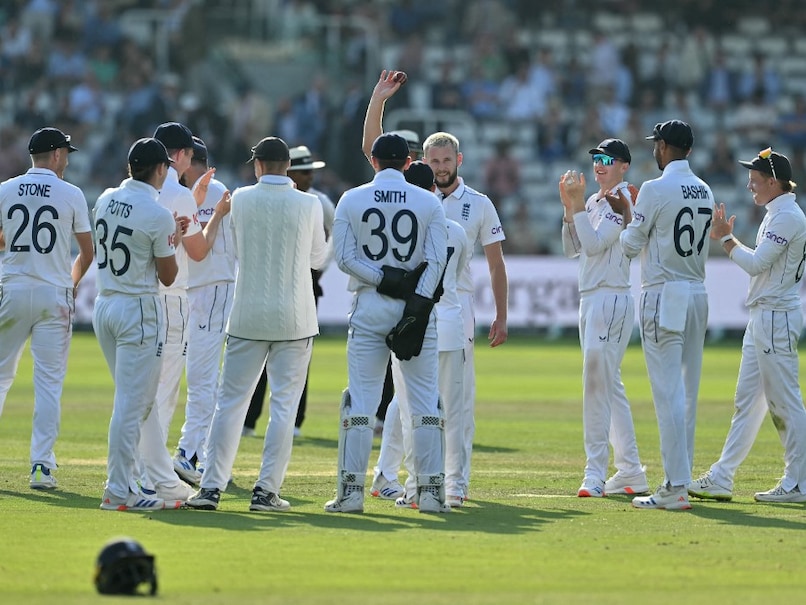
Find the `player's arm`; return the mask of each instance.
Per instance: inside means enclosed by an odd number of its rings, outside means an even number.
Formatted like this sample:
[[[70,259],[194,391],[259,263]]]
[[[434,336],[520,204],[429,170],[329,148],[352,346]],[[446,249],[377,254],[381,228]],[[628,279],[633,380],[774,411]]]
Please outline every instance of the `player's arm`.
[[[577,235],[574,224],[571,197],[571,193],[568,190],[568,178],[572,171],[568,171],[560,177],[559,185],[560,201],[563,207],[563,215],[561,235],[563,250],[564,255],[569,258],[575,258],[579,256],[582,246]],[[584,187],[581,194],[584,195]]]
[[[5,241],[4,232],[1,228],[0,230],[0,249],[5,249]]]
[[[231,197],[229,191],[225,191],[218,203],[216,205],[213,213],[203,230],[197,232],[192,235],[184,235],[182,242],[189,257],[196,262],[203,260],[213,246],[218,229],[222,219],[229,213],[231,206]]]
[[[323,210],[321,202],[317,199],[313,207],[312,247],[310,260],[311,268],[317,270],[321,270],[325,268],[332,257],[332,243],[326,238],[323,217]]]
[[[345,197],[343,196],[337,206],[332,235],[334,250],[334,255],[337,265],[341,271],[373,286],[378,286],[383,278],[383,272],[378,268],[362,260],[358,254],[358,243],[350,223]]]
[[[74,293],[80,281],[92,263],[94,256],[93,240],[91,232],[74,233],[74,235],[79,247],[79,252],[72,266],[71,273]]]
[[[752,277],[767,271],[781,255],[786,253],[789,243],[796,234],[796,223],[787,219],[786,215],[777,215],[767,226],[767,231],[778,235],[781,242],[786,240],[787,244],[779,243],[765,236],[754,250],[744,245],[734,236],[723,243],[723,248],[734,262]],[[715,208],[715,216],[719,216],[718,223],[729,226],[728,234],[732,234],[735,216],[731,216],[726,222],[725,218],[725,207],[724,203]],[[717,229],[717,235],[713,235],[713,224],[712,227],[712,238],[719,239],[726,234],[724,229]]]
[[[372,145],[376,138],[383,133],[382,121],[386,100],[395,94],[406,80],[406,73],[392,70],[383,70],[370,98],[365,117],[362,144],[362,150],[367,159],[370,161]]]
[[[655,198],[655,192],[645,183],[640,190],[632,214],[633,218],[620,235],[620,240],[623,252],[629,259],[637,256],[649,241],[649,233],[654,224],[660,203]]]
[[[175,254],[175,249],[181,244],[184,233],[187,227],[185,217],[174,217],[172,222],[167,222],[156,230],[159,234],[154,244],[154,256],[158,279],[166,287],[172,285],[175,280],[179,270]],[[173,225],[173,231],[169,228]]]
[[[506,342],[508,336],[507,321],[508,289],[508,279],[500,240],[483,247],[490,274],[491,285],[497,315],[491,325],[488,337],[491,347],[496,347]]]
[[[172,285],[178,273],[178,266],[175,255],[165,257],[156,257],[155,260],[158,278],[165,287]]]

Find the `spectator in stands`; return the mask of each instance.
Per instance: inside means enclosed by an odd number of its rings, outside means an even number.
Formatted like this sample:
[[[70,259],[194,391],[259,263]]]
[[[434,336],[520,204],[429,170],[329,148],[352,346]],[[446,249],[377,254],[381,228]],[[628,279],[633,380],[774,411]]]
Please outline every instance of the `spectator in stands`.
[[[515,74],[511,75],[504,79],[499,90],[499,101],[502,108],[502,117],[513,122],[537,120],[545,114],[547,101],[545,93],[536,87],[530,78],[530,67],[528,63],[522,63],[518,68]]]
[[[691,35],[683,37],[679,58],[680,65],[686,67],[677,71],[676,85],[680,87],[691,89],[700,90],[704,82],[714,56],[714,46],[712,38],[704,26],[697,25]]]
[[[77,41],[72,34],[64,34],[55,40],[51,51],[48,56],[46,73],[47,77],[56,83],[68,85],[80,81],[83,77],[87,68],[86,57],[77,45]]]
[[[517,25],[517,19],[505,3],[500,0],[475,0],[472,2],[468,2],[463,10],[464,14],[462,25],[462,30],[466,39],[472,39],[482,33],[486,33],[497,39],[501,39],[511,36]]]
[[[496,119],[500,114],[500,103],[497,83],[485,75],[480,63],[473,63],[470,68],[470,73],[460,86],[460,93],[463,100],[465,109],[476,119],[482,121]]]
[[[324,136],[328,123],[330,111],[330,102],[327,81],[323,73],[317,73],[312,76],[309,87],[294,101],[294,112],[299,130],[299,141],[292,141],[286,140],[289,145],[294,146],[295,142],[307,146],[313,153],[321,153],[324,148]]]
[[[764,89],[760,87],[755,90],[753,94],[742,102],[734,116],[734,127],[736,131],[751,149],[755,148],[763,149],[772,145],[773,132],[778,119],[777,111],[773,105],[766,102]]]
[[[738,90],[739,99],[744,100],[748,98],[756,96],[758,89],[763,92],[762,98],[765,103],[770,104],[774,104],[778,101],[781,90],[781,84],[779,75],[775,70],[765,59],[764,55],[760,53],[756,53],[753,57],[752,63],[742,74],[739,79]]]
[[[616,95],[616,91],[614,87],[607,87],[602,90],[598,105],[599,123],[602,130],[606,132],[614,133],[614,136],[622,136],[627,127],[631,113],[629,107],[618,99]]]
[[[504,138],[497,141],[495,145],[495,152],[486,163],[484,171],[484,189],[498,210],[500,215],[503,207],[515,202],[516,198],[520,197],[522,184],[520,169],[520,162],[511,155],[510,151],[513,144],[510,140]]]
[[[790,149],[790,155],[793,171],[796,177],[806,171],[806,97],[802,93],[794,96],[794,105],[792,109],[781,116],[776,127],[776,132]]]
[[[719,132],[716,137],[709,158],[709,162],[707,166],[703,171],[703,179],[711,185],[732,185],[736,184],[737,174],[736,170],[737,162],[728,138],[725,133]]]
[[[728,66],[726,58],[723,52],[718,50],[715,54],[711,65],[703,82],[701,100],[717,113],[717,117],[720,121],[725,111],[735,101],[735,75]]]

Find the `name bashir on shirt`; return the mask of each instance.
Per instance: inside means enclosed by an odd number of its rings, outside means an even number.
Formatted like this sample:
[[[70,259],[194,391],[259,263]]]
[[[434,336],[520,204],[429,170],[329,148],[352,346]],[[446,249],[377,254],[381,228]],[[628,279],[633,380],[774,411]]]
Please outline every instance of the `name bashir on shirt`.
[[[374,190],[374,201],[377,203],[390,203],[395,204],[406,203],[406,191],[391,191],[387,190],[383,191],[379,190]]]

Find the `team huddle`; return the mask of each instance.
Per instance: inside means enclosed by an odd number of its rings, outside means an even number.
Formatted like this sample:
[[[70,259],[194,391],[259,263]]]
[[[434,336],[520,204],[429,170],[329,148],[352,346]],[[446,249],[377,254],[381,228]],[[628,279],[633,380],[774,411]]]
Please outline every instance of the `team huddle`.
[[[317,326],[317,276],[332,260],[348,276],[354,304],[348,318],[346,387],[341,395],[335,497],[323,505],[329,513],[363,513],[373,429],[390,360],[395,395],[388,409],[369,494],[424,513],[445,513],[464,505],[470,494],[475,395],[473,285],[468,265],[477,243],[486,255],[496,312],[488,334],[491,347],[507,341],[507,276],[501,244],[505,237],[494,203],[457,176],[463,159],[456,136],[438,131],[422,141],[411,131],[382,132],[384,103],[407,81],[403,72],[384,71],[372,92],[364,124],[363,150],[376,175],[370,182],[344,192],[336,206],[290,179],[289,170],[316,167],[306,147],[291,148],[278,137],[264,137],[252,149],[255,183],[230,192],[209,167],[207,145],[180,122],[167,122],[128,149],[129,177],[97,198],[90,223],[84,194],[62,178],[73,146],[69,136],[54,128],[41,128],[30,137],[31,170],[0,185],[0,238],[5,250],[0,297],[0,325],[8,325],[0,349],[0,413],[26,340],[31,337],[35,394],[30,487],[55,489],[56,443],[76,289],[93,259],[99,272],[92,325],[116,386],[108,437],[107,474],[101,510],[146,511],[177,508],[217,509],[230,481],[251,398],[265,372],[271,412],[249,510],[286,512],[292,505],[279,495],[290,459]],[[688,123],[673,120],[658,124],[650,136],[661,176],[636,188],[625,179],[632,158],[626,142],[608,138],[590,151],[598,191],[585,200],[585,175],[568,170],[558,184],[564,213],[561,236],[565,255],[579,258],[579,333],[583,356],[583,428],[586,463],[579,498],[633,493],[635,508],[688,510],[690,497],[730,500],[735,470],[748,454],[768,408],[785,447],[785,475],[773,489],[755,494],[758,501],[806,502],[806,414],[799,389],[797,343],[802,325],[799,285],[806,259],[806,218],[795,201],[789,159],[768,149],[746,163],[754,203],[767,209],[753,250],[732,236],[734,220],[687,164],[694,138]],[[709,307],[703,279],[711,240],[719,241],[732,260],[750,274],[750,318],[744,338],[734,416],[721,458],[701,477],[692,479],[696,409]],[[640,331],[659,428],[664,477],[652,495],[641,460],[620,367],[632,330],[635,307],[629,284],[630,258],[641,256]],[[168,446],[168,430],[177,406],[183,369],[188,383],[184,420],[177,447]],[[611,443],[617,473],[607,477]],[[71,237],[78,243],[79,256],[71,263]],[[397,479],[401,465],[408,471],[404,485]]]

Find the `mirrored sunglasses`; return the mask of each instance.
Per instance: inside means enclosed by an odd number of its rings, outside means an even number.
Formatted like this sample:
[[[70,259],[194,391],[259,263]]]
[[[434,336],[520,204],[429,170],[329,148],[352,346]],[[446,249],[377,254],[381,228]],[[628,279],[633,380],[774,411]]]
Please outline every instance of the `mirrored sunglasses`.
[[[604,166],[609,166],[615,163],[616,159],[612,157],[605,154],[593,154],[593,160],[594,164],[600,163]]]

